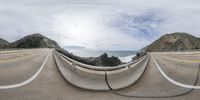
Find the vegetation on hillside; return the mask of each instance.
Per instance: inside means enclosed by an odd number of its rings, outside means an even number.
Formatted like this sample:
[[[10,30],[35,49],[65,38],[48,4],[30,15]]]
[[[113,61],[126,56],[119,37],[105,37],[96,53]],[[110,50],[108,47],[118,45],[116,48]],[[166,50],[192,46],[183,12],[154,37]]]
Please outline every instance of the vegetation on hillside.
[[[5,40],[0,38],[0,49],[13,48],[54,48],[61,53],[77,61],[87,64],[97,66],[116,66],[122,64],[122,63],[119,58],[114,56],[110,57],[105,53],[98,57],[80,57],[68,52],[68,51],[65,50],[60,48],[60,46],[54,41],[38,33],[30,35],[29,35],[22,38],[21,39],[11,43]],[[200,49],[200,38],[198,38],[187,33],[183,33],[177,32],[176,33],[168,34],[164,35],[154,42],[148,46],[140,50],[132,60],[135,60],[142,57],[148,53],[145,52],[157,52],[172,51],[191,50],[195,50]]]
[[[8,46],[9,42],[1,38],[0,39],[0,49],[4,49],[9,47]]]
[[[132,58],[132,61],[136,60],[148,54],[146,53],[148,52],[137,52],[135,57]]]
[[[111,56],[113,57],[107,57],[109,56],[105,53],[101,55],[98,57],[80,57],[68,52],[69,51],[67,51],[63,49],[58,49],[60,50],[56,50],[59,52],[72,59],[76,60],[76,61],[91,65],[98,66],[116,66],[122,64],[122,63],[118,57],[117,57]]]
[[[172,51],[176,51],[189,50],[193,50],[200,49],[200,42],[199,38],[198,38],[187,33],[183,33],[177,32],[176,33],[168,34],[164,35],[154,42],[145,48],[145,51],[150,52],[157,52]]]
[[[3,39],[0,39],[0,47],[1,49],[12,48],[53,48],[60,49],[60,46],[54,41],[38,33],[30,35],[29,35],[22,38],[14,42],[10,43],[7,41]]]
[[[10,47],[13,48],[55,48],[59,49],[60,47],[56,42],[38,33],[30,35],[24,37],[19,40],[16,41],[12,43],[10,43]]]

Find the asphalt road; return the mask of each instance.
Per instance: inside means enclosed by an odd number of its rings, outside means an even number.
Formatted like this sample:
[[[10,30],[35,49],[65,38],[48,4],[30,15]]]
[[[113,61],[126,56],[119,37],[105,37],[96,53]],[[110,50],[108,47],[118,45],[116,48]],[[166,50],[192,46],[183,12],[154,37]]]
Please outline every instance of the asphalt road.
[[[32,78],[33,79],[23,84],[16,87],[5,89],[0,89],[0,100],[144,100],[148,100],[150,99],[154,100],[158,99],[171,100],[186,100],[190,99],[195,100],[199,100],[200,96],[200,90],[194,90],[178,86],[172,83],[165,78],[161,73],[155,63],[153,57],[156,59],[157,63],[166,75],[178,82],[190,85],[200,85],[199,67],[200,61],[200,52],[188,52],[184,53],[180,52],[160,53],[149,53],[150,59],[145,71],[141,77],[138,82],[124,89],[119,90],[115,91],[94,91],[82,89],[76,87],[66,81],[60,73],[55,62],[52,49],[35,49],[31,50],[25,50],[21,52],[14,52],[2,54],[0,56],[0,87],[7,86],[15,84],[19,84]],[[66,64],[67,67],[72,65]],[[41,68],[41,72],[39,71]]]

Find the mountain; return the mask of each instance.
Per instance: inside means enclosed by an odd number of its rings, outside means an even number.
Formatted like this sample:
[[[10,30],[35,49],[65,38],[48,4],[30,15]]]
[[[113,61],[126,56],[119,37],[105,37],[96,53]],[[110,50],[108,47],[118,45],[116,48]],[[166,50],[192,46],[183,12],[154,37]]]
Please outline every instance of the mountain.
[[[13,48],[53,48],[60,49],[60,47],[55,41],[48,38],[38,33],[30,35],[24,37],[19,40],[16,41],[12,43],[10,43],[10,47]]]
[[[0,39],[0,49],[5,48],[7,48],[9,44],[9,42],[1,38]]]
[[[177,32],[175,33],[167,34],[162,36],[157,40],[153,42],[153,43],[148,46],[144,48],[146,52],[157,52],[172,51],[189,50],[191,50],[200,49],[200,39],[187,33],[183,33]]]

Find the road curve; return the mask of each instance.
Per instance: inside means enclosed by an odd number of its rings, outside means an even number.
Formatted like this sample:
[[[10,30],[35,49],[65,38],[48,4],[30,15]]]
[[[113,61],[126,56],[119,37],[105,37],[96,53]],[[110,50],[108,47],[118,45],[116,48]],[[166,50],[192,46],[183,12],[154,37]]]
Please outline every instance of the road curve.
[[[200,89],[200,86],[189,85],[187,84],[181,83],[173,79],[166,75],[166,74],[161,68],[153,56],[153,59],[156,65],[160,72],[167,80],[173,84],[184,88],[195,89]],[[197,70],[199,74],[199,69],[197,69]],[[200,68],[200,63],[199,66]],[[198,75],[198,74],[197,73],[197,75]]]
[[[43,63],[36,73],[28,79],[22,82],[16,84],[6,85],[0,86],[0,89],[8,89],[15,88],[26,85],[27,84],[34,80],[39,74],[43,68],[50,54],[50,52],[46,57]]]
[[[5,58],[0,56],[1,60],[0,58],[0,89],[3,89],[12,88],[24,85],[28,83],[32,80],[34,75],[39,72],[39,71],[42,67],[40,66],[44,66],[45,62],[45,58],[46,60],[48,55],[49,50],[40,50],[34,51],[36,50],[31,50],[28,52],[22,52],[18,54],[18,55],[9,56],[8,58],[4,59]],[[20,55],[20,56],[21,57],[17,56]],[[25,55],[23,56],[21,56],[21,55]]]
[[[127,98],[152,98],[156,99],[163,98],[179,98],[183,97],[188,94],[192,92],[192,89],[188,89],[177,86],[173,84],[164,78],[156,66],[156,64],[153,59],[152,57],[155,56],[159,59],[155,54],[157,53],[149,53],[150,57],[151,55],[150,61],[144,74],[141,78],[136,84],[129,87],[128,88],[116,91],[111,91],[111,93]],[[190,76],[195,76],[191,78],[193,79],[186,79],[187,80],[190,80],[191,83],[196,84],[198,79],[197,74],[198,73],[192,73],[190,74],[194,74]],[[175,67],[170,70],[171,72],[169,73],[176,73],[178,69],[176,71],[176,67]],[[192,65],[190,66],[196,66],[196,64]],[[181,79],[184,80],[185,80],[184,78]],[[194,98],[196,98],[195,96]]]
[[[184,60],[192,60],[193,56],[188,58],[181,56],[181,53],[173,53],[173,56],[176,56],[177,61],[171,61],[164,58],[158,55],[164,55],[161,53],[149,53],[150,59],[148,63],[145,71],[140,79],[134,84],[126,88],[119,90],[115,90],[115,92],[133,97],[128,97],[120,95],[115,94],[110,91],[92,91],[84,89],[78,88],[72,85],[67,81],[64,78],[60,73],[58,69],[52,53],[51,53],[44,66],[40,73],[33,81],[26,85],[17,88],[0,90],[0,94],[1,100],[47,100],[45,99],[52,100],[134,100],[144,100],[142,99],[149,100],[160,100],[160,98],[148,98],[147,96],[151,97],[162,97],[166,96],[175,95],[174,97],[166,97],[162,99],[167,100],[187,100],[189,99],[194,100],[198,100],[200,96],[199,90],[193,90],[177,86],[173,84],[164,78],[157,67],[152,57],[156,58],[157,62],[165,73],[172,78],[180,82],[190,84],[192,85],[197,77],[195,76],[197,75],[196,70],[194,73],[184,72],[191,67],[192,69],[188,71],[194,71],[197,67],[197,63],[188,63],[186,62],[183,64],[177,60],[184,58]],[[32,76],[39,68],[39,67],[31,69],[31,68],[42,64],[45,58],[51,50],[48,53],[45,49],[41,49],[36,52],[42,57],[37,58],[37,56],[33,54],[28,60],[24,59],[18,60],[11,60],[11,64],[7,63],[7,65],[7,67],[14,64],[17,69],[20,65],[30,66],[21,68],[23,74],[18,73],[19,77],[16,75],[17,78],[23,77],[28,75]],[[4,63],[0,63],[0,71],[6,69],[1,65],[6,63]],[[197,55],[199,53],[188,53],[188,57],[189,56]],[[145,98],[137,98],[133,96],[146,96]],[[198,78],[197,86],[200,86],[200,78]],[[19,81],[15,80],[10,83],[18,83]],[[184,77],[182,76],[184,73],[190,76]],[[23,79],[28,79],[29,77],[20,79],[20,83]],[[0,78],[0,85],[4,80]],[[4,79],[5,83],[6,85],[8,82],[8,80]],[[185,93],[185,95],[177,96],[177,94],[182,94]],[[16,64],[19,60],[22,64]],[[172,55],[166,56],[168,57],[172,57]],[[31,62],[33,58],[34,63]],[[11,77],[10,77],[10,79],[16,79]],[[29,73],[30,74],[26,74],[26,71]],[[42,51],[44,53],[38,53]],[[22,70],[24,69],[29,69],[27,70]],[[23,52],[19,53],[20,54]]]

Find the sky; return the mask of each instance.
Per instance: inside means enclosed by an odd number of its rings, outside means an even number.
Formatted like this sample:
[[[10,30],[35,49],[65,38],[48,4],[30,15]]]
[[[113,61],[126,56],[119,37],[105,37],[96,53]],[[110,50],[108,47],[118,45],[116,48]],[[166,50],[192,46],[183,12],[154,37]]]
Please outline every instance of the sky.
[[[189,33],[200,38],[200,0],[0,0],[0,37],[5,39],[11,42],[15,41],[27,35],[35,33],[40,33],[58,42],[61,47],[72,46],[77,46],[84,47],[88,49],[103,50],[138,50],[146,46],[151,43],[156,39],[165,34],[176,32],[184,32]]]

